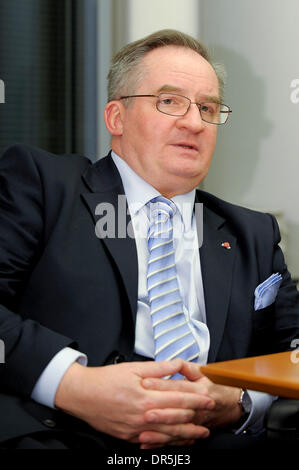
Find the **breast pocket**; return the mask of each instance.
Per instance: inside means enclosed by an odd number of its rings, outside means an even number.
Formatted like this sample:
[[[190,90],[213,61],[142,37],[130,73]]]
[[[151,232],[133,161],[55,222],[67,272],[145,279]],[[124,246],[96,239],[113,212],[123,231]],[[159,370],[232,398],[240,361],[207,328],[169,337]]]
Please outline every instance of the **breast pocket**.
[[[253,328],[256,329],[266,328],[271,326],[274,322],[274,304],[272,304],[264,308],[257,310],[256,309],[253,313]]]
[[[252,355],[256,355],[269,354],[274,352],[274,344],[275,340],[274,336],[274,308],[273,304],[264,308],[253,312],[253,319],[252,342]]]

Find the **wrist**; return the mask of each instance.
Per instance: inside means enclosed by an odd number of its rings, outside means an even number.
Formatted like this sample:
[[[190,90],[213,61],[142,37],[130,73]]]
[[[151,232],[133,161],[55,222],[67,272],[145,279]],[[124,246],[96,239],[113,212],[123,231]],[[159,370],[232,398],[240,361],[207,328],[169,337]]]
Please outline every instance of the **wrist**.
[[[54,403],[55,407],[67,413],[71,414],[75,414],[76,405],[75,404],[79,395],[80,395],[80,391],[83,381],[83,375],[87,368],[75,361],[67,370],[63,376],[61,381],[58,386],[55,396]]]

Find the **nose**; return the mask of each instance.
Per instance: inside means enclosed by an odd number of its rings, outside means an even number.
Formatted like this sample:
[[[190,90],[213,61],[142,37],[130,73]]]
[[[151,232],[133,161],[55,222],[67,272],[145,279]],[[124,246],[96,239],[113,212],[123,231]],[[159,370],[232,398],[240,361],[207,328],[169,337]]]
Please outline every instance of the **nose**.
[[[187,112],[184,116],[179,117],[177,120],[177,125],[180,129],[185,127],[194,132],[199,132],[204,128],[205,124],[205,123],[202,119],[199,108],[198,107],[195,103],[191,103],[191,104]]]

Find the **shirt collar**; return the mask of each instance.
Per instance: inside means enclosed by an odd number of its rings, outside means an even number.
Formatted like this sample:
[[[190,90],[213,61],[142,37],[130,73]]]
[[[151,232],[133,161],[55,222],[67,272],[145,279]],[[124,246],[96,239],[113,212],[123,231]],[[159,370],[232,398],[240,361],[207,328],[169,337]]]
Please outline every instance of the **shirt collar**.
[[[146,205],[150,200],[160,195],[160,193],[152,186],[137,174],[134,171],[127,163],[127,162],[120,157],[115,152],[111,151],[112,158],[120,174],[124,188],[130,212],[132,217],[136,215],[140,209]],[[189,230],[191,227],[191,223],[195,198],[195,188],[191,192],[179,195],[173,197],[172,200],[176,205],[180,212],[184,224],[185,230]]]

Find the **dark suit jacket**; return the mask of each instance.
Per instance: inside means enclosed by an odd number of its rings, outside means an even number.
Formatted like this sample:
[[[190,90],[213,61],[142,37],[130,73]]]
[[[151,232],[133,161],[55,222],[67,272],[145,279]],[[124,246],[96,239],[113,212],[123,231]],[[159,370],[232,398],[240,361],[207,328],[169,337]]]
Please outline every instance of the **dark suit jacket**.
[[[92,164],[83,156],[57,156],[44,151],[23,146],[14,146],[7,151],[0,161],[0,336],[5,342],[5,364],[0,364],[0,441],[46,428],[44,420],[52,417],[58,428],[65,417],[62,413],[36,404],[29,398],[36,381],[53,356],[66,345],[87,353],[90,367],[117,362],[120,357],[129,361],[133,356],[137,298],[138,269],[135,242],[132,238],[98,238],[95,233],[96,207],[101,202],[114,204],[117,213],[118,196],[124,192],[120,176],[110,156]],[[196,199],[204,204],[203,244],[200,253],[208,325],[211,337],[209,362],[282,351],[290,348],[292,339],[299,336],[299,298],[295,286],[291,281],[278,243],[280,239],[277,223],[273,217],[230,204],[199,190]],[[281,272],[283,279],[275,304],[254,312],[254,291],[257,285],[276,272]],[[227,250],[220,245],[229,241],[231,249]]]

